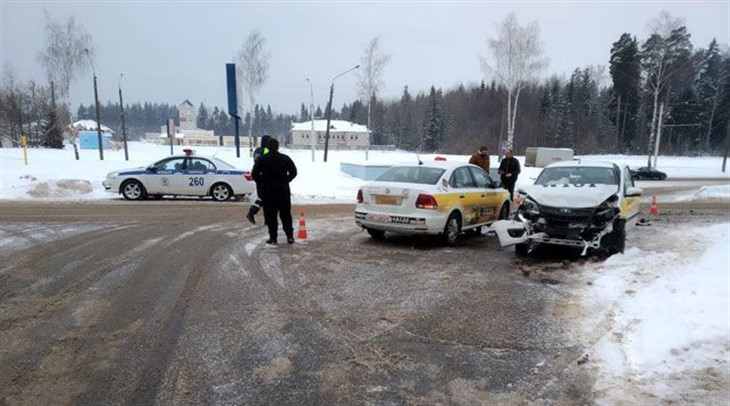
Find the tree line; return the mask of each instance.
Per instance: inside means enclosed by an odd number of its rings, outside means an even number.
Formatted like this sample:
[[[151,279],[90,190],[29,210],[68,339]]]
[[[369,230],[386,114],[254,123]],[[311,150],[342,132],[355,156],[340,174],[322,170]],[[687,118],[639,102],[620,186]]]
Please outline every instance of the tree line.
[[[380,100],[373,98],[366,105],[360,100],[347,104],[335,115],[362,124],[371,122],[373,144],[393,144],[400,148],[466,154],[480,145],[486,145],[494,151],[513,144],[519,153],[529,146],[570,147],[581,153],[646,153],[659,144],[661,154],[698,154],[717,153],[722,149],[730,119],[730,54],[713,39],[706,47],[695,48],[683,21],[663,12],[652,23],[650,36],[642,42],[630,33],[623,33],[611,46],[607,73],[605,66],[578,67],[566,78],[554,75],[544,80],[536,80],[524,69],[511,78],[507,72],[491,75],[494,79],[477,84],[447,89],[431,88],[413,95],[406,86],[400,99]],[[528,61],[530,67],[539,67],[544,64],[538,47],[534,47],[536,31],[534,23],[521,29],[510,15],[498,31],[498,38],[488,40],[490,46],[499,47],[510,41],[517,44],[514,48],[530,51],[530,55],[512,55],[518,63]],[[506,62],[498,60],[488,72],[498,71]],[[518,33],[529,46],[519,47]],[[504,60],[505,51],[497,49],[495,53]],[[368,108],[374,116],[368,119]]]
[[[432,87],[415,91],[404,85],[400,98],[379,99],[386,67],[391,58],[380,50],[381,43],[377,36],[366,45],[357,76],[360,98],[331,111],[333,119],[343,119],[370,126],[373,144],[430,152],[467,153],[484,144],[496,152],[500,147],[513,145],[519,154],[528,146],[570,147],[581,153],[650,153],[658,145],[662,154],[698,154],[717,153],[722,147],[730,118],[730,53],[715,40],[696,48],[683,21],[663,12],[651,22],[649,37],[641,40],[631,33],[624,33],[611,44],[607,66],[580,66],[568,75],[538,79],[538,73],[547,66],[539,39],[539,27],[534,22],[521,27],[513,13],[498,25],[496,35],[487,39],[488,54],[481,59],[484,80],[447,89]],[[47,15],[46,28],[47,44],[38,57],[48,73],[48,84],[18,83],[10,69],[5,69],[0,86],[0,136],[17,143],[21,133],[29,134],[32,145],[63,147],[58,134],[71,120],[68,86],[93,58],[91,36],[72,18],[58,23]],[[242,117],[241,134],[273,135],[287,142],[292,120],[306,121],[311,117],[306,104],[302,104],[298,115],[275,113],[269,105],[255,104],[255,96],[267,79],[269,56],[262,33],[253,31],[244,42],[238,56],[242,92],[252,107],[246,112],[239,106]],[[124,106],[130,139],[140,138],[145,132],[157,132],[167,119],[177,117],[176,106],[165,103],[138,102]],[[201,104],[198,109],[198,128],[213,130],[219,135],[233,135],[233,122],[223,108]],[[118,103],[108,102],[100,106],[102,122],[119,132],[121,113]],[[95,119],[94,106],[79,105],[75,119]],[[324,118],[323,109],[317,106],[313,117]]]

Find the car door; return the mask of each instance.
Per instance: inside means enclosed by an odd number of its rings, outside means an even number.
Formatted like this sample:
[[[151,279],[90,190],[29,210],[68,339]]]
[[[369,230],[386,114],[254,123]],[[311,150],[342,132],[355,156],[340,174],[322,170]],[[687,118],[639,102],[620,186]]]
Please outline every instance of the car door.
[[[634,179],[631,175],[631,171],[627,165],[623,170],[623,181],[622,200],[620,206],[621,216],[626,219],[631,219],[639,215],[641,198],[640,196],[627,196],[627,193],[630,189],[635,187]]]
[[[148,193],[155,194],[179,194],[179,185],[175,185],[179,182],[179,175],[183,174],[185,162],[185,158],[170,158],[157,162],[153,167],[153,171],[147,175],[148,181],[144,183]]]
[[[463,166],[455,169],[452,174],[449,184],[452,192],[457,194],[459,204],[462,208],[463,220],[463,227],[473,226],[479,224],[481,215],[480,206],[480,189],[477,188],[473,177],[468,166]]]
[[[499,206],[501,202],[500,195],[497,189],[492,188],[492,182],[488,174],[483,169],[474,166],[470,166],[469,169],[474,179],[479,197],[478,205],[479,215],[479,223],[486,223],[495,220],[498,215]]]
[[[186,189],[186,194],[201,196],[207,195],[211,185],[213,178],[216,173],[216,166],[209,160],[202,158],[193,157],[188,159],[186,164],[184,186]]]

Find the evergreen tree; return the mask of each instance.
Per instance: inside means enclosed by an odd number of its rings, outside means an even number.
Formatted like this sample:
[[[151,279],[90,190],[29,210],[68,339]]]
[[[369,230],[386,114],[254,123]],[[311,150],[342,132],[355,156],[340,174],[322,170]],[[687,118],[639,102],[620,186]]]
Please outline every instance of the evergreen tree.
[[[441,109],[439,105],[439,96],[435,88],[432,85],[428,99],[428,109],[425,117],[424,117],[422,149],[428,152],[433,152],[438,150],[444,137],[445,124]]]
[[[209,115],[208,110],[205,105],[201,102],[199,108],[197,118],[196,127],[202,129],[210,129],[208,128],[209,122]]]
[[[697,84],[697,89],[698,103],[701,109],[698,116],[704,135],[703,140],[701,140],[700,147],[705,151],[709,151],[711,147],[711,142],[713,132],[724,131],[724,129],[715,127],[717,110],[721,100],[723,80],[723,61],[719,51],[717,41],[713,39],[704,53]]]
[[[42,145],[47,148],[62,149],[64,148],[62,126],[59,120],[55,98],[55,92],[52,85],[51,88],[51,102],[49,107],[48,105],[48,113],[47,118],[43,132],[43,138]]]
[[[629,149],[636,139],[636,115],[638,111],[641,74],[641,61],[637,39],[626,32],[612,45],[609,70],[612,78],[615,98],[613,121],[616,128],[616,144],[620,152]]]
[[[416,127],[415,116],[415,108],[413,100],[408,90],[408,86],[405,86],[399,104],[401,119],[401,127],[399,131],[400,143],[396,145],[397,147],[411,149],[415,149],[420,148],[420,140],[418,135],[418,131]]]
[[[300,111],[299,120],[301,122],[309,121],[309,113],[307,108],[303,102],[300,107]]]

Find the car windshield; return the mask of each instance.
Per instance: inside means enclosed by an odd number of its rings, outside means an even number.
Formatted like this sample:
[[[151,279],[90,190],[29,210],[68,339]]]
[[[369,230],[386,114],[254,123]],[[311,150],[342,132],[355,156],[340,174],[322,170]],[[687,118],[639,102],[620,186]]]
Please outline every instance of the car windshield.
[[[390,182],[412,183],[421,184],[436,184],[446,170],[446,169],[417,166],[410,166],[406,167],[394,167],[389,169],[376,179],[377,181]]]
[[[618,179],[613,169],[605,167],[556,167],[544,169],[534,184],[547,186],[552,185],[562,185],[567,184],[578,185],[595,184],[618,185]]]
[[[210,158],[214,163],[219,170],[236,170],[236,168],[232,165],[218,158]]]

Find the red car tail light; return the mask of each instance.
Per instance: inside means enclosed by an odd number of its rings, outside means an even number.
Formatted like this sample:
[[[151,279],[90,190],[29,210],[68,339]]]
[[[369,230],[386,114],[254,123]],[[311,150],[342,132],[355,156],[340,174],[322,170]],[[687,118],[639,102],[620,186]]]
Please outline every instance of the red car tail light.
[[[357,193],[357,202],[359,203],[363,203],[364,199],[363,198],[363,194],[361,188]]]
[[[253,178],[251,172],[247,171],[246,170],[243,174],[244,178],[248,181],[253,181]]]
[[[426,194],[419,194],[416,200],[415,204],[417,208],[424,209],[438,209],[438,204],[436,200],[432,195]]]

